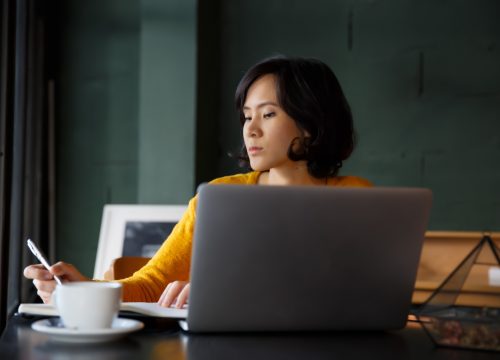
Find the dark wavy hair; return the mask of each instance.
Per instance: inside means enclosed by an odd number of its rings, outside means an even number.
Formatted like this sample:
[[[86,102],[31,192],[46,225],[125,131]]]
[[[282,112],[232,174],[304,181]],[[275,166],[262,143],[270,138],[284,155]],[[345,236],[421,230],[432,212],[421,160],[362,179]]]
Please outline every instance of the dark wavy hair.
[[[237,87],[235,97],[235,104],[240,118],[241,126],[245,123],[243,108],[249,88],[260,77],[267,74],[273,74],[276,79],[276,91],[279,104],[288,115],[294,120],[301,131],[306,132],[311,136],[304,138],[298,152],[293,151],[293,141],[289,148],[288,157],[294,161],[306,160],[309,174],[317,178],[334,177],[343,163],[351,154],[355,145],[355,136],[351,111],[340,85],[332,70],[324,63],[316,59],[292,58],[280,56],[265,59],[250,68],[244,75]],[[240,166],[249,167],[249,158],[244,143],[239,154]]]

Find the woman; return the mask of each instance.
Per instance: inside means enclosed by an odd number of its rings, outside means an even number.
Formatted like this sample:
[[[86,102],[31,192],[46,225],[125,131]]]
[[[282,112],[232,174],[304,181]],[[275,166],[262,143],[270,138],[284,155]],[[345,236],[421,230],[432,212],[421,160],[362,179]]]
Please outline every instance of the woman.
[[[349,157],[354,147],[354,134],[351,111],[337,79],[329,67],[318,60],[297,58],[273,57],[262,61],[248,70],[237,87],[235,100],[242,127],[244,144],[239,158],[244,165],[250,165],[252,172],[219,178],[212,181],[211,184],[292,185],[340,186],[371,186],[370,182],[357,177],[336,175],[343,162]],[[123,301],[157,301],[161,305],[182,307],[187,301],[189,294],[189,274],[196,205],[196,195],[189,203],[188,209],[171,234],[148,264],[128,278],[123,280]],[[59,276],[66,281],[80,281],[89,280],[70,264],[59,262],[51,267],[50,272],[39,265],[28,266],[23,272],[26,277],[32,279],[42,300],[48,303],[55,286],[53,275]]]

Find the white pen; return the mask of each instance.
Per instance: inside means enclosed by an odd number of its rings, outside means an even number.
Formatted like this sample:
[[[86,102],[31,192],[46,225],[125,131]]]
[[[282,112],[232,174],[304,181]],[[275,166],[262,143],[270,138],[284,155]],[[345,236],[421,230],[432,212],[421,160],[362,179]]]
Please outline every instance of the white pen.
[[[35,243],[30,240],[32,239],[27,239],[27,245],[31,251],[36,257],[44,266],[48,271],[50,269],[50,265],[43,254],[38,248],[35,244]],[[58,284],[62,284],[62,282],[59,277],[54,275],[55,280]]]

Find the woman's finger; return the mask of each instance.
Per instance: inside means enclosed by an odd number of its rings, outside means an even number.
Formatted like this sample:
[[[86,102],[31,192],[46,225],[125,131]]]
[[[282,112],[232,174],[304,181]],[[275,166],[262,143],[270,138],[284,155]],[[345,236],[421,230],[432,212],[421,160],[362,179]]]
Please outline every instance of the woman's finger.
[[[187,302],[189,296],[190,288],[190,283],[186,284],[180,293],[177,298],[176,305],[175,303],[176,308],[182,308]]]
[[[162,303],[168,292],[172,284],[173,283],[169,283],[164,290],[160,297],[158,301],[158,304],[162,304]]]
[[[43,265],[39,264],[33,264],[35,265],[30,265],[25,268],[23,272],[24,276],[29,279],[48,280],[54,279],[53,278],[53,276]]]
[[[50,271],[52,274],[62,278],[67,281],[89,281],[90,279],[86,277],[79,272],[77,268],[70,264],[63,262],[58,262],[50,267]]]
[[[25,268],[23,272],[24,276],[29,279],[46,280],[53,280],[54,275],[58,276],[67,281],[86,281],[90,280],[79,272],[73,265],[63,262],[59,262],[51,266],[51,268],[47,270],[43,265],[39,264],[30,265]]]

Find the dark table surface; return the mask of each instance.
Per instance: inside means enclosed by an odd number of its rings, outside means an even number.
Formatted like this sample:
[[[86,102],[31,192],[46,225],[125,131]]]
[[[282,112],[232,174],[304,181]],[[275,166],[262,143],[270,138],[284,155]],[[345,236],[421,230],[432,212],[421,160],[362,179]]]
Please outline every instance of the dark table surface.
[[[435,347],[419,324],[409,322],[406,328],[398,331],[382,332],[357,332],[244,334],[190,335],[182,333],[174,321],[162,319],[142,318],[146,325],[144,329],[117,341],[100,344],[67,344],[54,342],[47,336],[31,329],[31,324],[40,317],[25,317],[15,314],[8,322],[0,340],[0,359],[69,359],[73,360],[86,359],[96,360],[127,359],[185,359],[194,360],[217,359],[341,359],[470,359],[478,360],[500,358],[499,352],[480,351]]]

